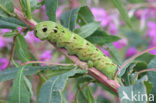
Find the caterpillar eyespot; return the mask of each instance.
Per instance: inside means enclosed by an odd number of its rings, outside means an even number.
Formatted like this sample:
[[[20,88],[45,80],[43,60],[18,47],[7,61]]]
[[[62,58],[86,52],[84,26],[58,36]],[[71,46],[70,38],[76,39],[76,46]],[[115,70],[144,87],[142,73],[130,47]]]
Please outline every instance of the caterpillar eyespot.
[[[44,32],[48,31],[47,30],[47,28],[45,27],[41,30]]]
[[[112,62],[111,59],[110,59],[106,56],[97,48],[91,43],[78,35],[65,28],[61,25],[51,21],[44,21],[46,22],[42,22],[36,25],[35,29],[35,33],[36,37],[40,38],[42,40],[48,40],[52,42],[52,43],[56,43],[58,46],[59,47],[63,47],[67,50],[69,54],[76,55],[80,60],[84,61],[89,62],[89,61],[93,63],[93,67],[94,67],[104,73],[108,78],[112,79],[116,72],[117,66],[117,65]],[[51,31],[52,30],[54,31]]]

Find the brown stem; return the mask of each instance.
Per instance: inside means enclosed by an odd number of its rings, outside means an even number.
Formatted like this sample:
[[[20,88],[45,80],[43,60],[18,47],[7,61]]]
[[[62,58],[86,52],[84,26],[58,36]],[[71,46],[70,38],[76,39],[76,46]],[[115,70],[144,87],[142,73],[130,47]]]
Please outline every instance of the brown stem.
[[[109,80],[105,75],[101,73],[97,70],[94,68],[90,68],[89,70],[89,74],[96,78],[96,79],[105,85],[110,88],[116,93],[117,93],[118,89],[120,86],[117,82],[113,80]],[[49,43],[50,43],[55,47],[62,53],[66,56],[71,60],[73,61],[73,63],[77,65],[83,69],[87,69],[88,67],[87,63],[80,61],[79,58],[73,55],[71,56],[70,54],[69,56],[67,50],[60,48],[57,47],[56,44],[54,44],[49,41]],[[19,16],[17,16],[20,20],[26,24],[32,29],[34,29],[36,24],[37,24],[35,21],[31,20],[27,20],[23,15],[21,11],[16,8],[14,9],[15,13]]]
[[[156,72],[156,68],[153,68],[149,69],[145,69],[138,72],[138,75],[142,73],[152,71]]]
[[[11,54],[9,60],[9,62],[6,68],[4,69],[6,69],[10,66],[14,53],[16,41],[16,37],[18,36],[14,36],[13,39],[13,45],[11,49]]]

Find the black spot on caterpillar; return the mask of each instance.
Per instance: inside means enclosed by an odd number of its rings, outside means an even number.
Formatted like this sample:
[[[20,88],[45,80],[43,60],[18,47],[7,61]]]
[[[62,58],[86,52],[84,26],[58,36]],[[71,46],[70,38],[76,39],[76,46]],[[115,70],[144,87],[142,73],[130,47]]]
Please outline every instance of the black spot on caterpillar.
[[[42,22],[36,25],[35,32],[36,37],[40,38],[42,40],[48,40],[54,43],[56,43],[59,48],[64,47],[69,53],[70,54],[78,56],[80,60],[89,62],[93,64],[93,66],[105,74],[108,77],[112,79],[116,71],[117,65],[115,64],[107,57],[97,48],[91,43],[78,35],[65,28],[59,24],[58,24],[54,22],[48,21],[44,21],[46,22]]]

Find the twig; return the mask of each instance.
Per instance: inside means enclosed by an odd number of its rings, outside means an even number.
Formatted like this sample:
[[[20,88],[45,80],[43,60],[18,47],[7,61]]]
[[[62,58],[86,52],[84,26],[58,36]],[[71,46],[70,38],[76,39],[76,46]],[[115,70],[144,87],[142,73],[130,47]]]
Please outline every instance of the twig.
[[[111,88],[116,94],[118,90],[118,89],[120,86],[117,82],[113,80],[109,80],[105,75],[101,73],[97,70],[95,68],[91,68],[87,71],[89,71],[89,74],[96,78],[96,79],[105,85],[109,88]],[[73,61],[73,63],[77,65],[83,69],[89,68],[88,67],[87,63],[80,61],[78,57],[74,56],[72,56],[68,55],[68,54],[67,50],[63,49],[57,48],[56,45],[52,43],[50,41],[50,43],[55,46],[53,47],[56,47],[57,49],[71,60]],[[19,19],[29,26],[31,29],[34,29],[36,24],[38,24],[33,20],[27,20],[23,15],[21,11],[16,8],[14,10],[16,14],[17,14]]]
[[[29,62],[22,63],[21,66],[24,66],[30,64],[43,63],[44,64],[53,65],[66,66],[71,66],[73,64],[63,64],[57,63],[53,63],[46,61],[27,61]]]
[[[136,58],[143,54],[152,50],[156,49],[156,47],[152,47],[152,48],[147,49],[141,52],[136,54],[135,56],[131,57],[128,61],[124,63],[116,73],[114,77],[115,79],[117,75],[125,66]]]
[[[4,69],[6,69],[10,66],[12,59],[14,55],[14,53],[16,42],[16,37],[18,36],[14,36],[13,39],[13,45],[11,49],[11,54],[9,60],[9,62],[6,68]]]
[[[152,68],[150,69],[145,69],[138,72],[138,76],[139,75],[142,73],[152,71],[156,72],[156,68]]]
[[[12,59],[14,55],[14,53],[16,42],[16,38],[18,34],[20,34],[28,28],[23,28],[22,30],[18,32],[16,36],[13,37],[13,45],[11,49],[11,54],[9,60],[9,62],[6,68],[4,69],[6,69],[10,66]]]

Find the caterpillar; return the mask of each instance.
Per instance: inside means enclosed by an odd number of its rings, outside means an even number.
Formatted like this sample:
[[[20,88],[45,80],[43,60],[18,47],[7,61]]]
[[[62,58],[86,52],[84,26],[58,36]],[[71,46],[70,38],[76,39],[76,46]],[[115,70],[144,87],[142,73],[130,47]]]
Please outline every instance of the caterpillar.
[[[80,60],[87,62],[90,67],[91,65],[96,68],[104,74],[109,78],[112,79],[116,71],[117,67],[117,65],[112,62],[111,59],[110,59],[102,53],[102,51],[97,48],[91,43],[85,39],[78,35],[72,32],[66,28],[61,25],[51,21],[45,21],[37,24],[34,30],[34,33],[36,37],[42,40],[47,40],[53,43],[57,43],[55,44],[60,48],[64,48],[68,51],[69,55],[74,55],[78,56]]]

